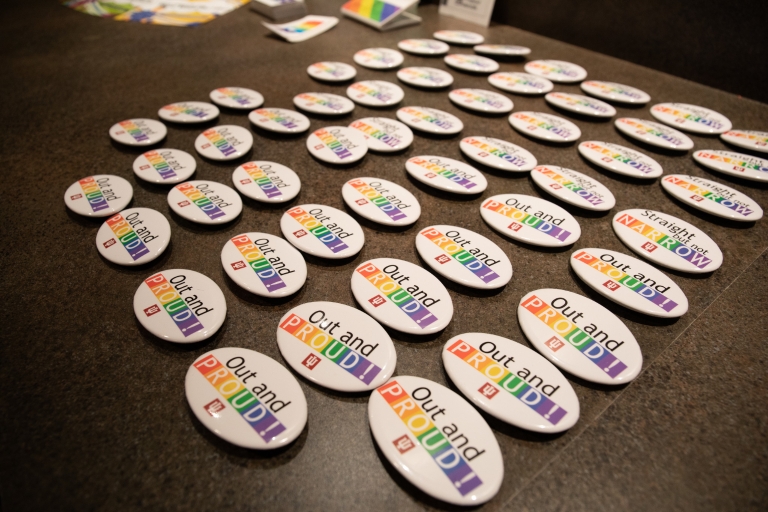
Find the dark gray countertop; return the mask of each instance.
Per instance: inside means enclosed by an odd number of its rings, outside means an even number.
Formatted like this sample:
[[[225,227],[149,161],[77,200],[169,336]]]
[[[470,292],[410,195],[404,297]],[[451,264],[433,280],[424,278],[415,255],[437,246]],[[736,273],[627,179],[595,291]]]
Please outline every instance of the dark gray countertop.
[[[154,117],[161,105],[184,100],[207,101],[210,89],[240,85],[263,92],[267,106],[291,108],[294,94],[311,91],[344,92],[347,86],[319,84],[306,74],[306,66],[321,59],[351,62],[354,51],[371,46],[394,47],[401,38],[429,36],[436,28],[461,28],[485,33],[490,42],[531,46],[531,58],[555,58],[581,64],[593,78],[623,82],[650,92],[654,102],[681,101],[710,107],[728,116],[738,128],[768,130],[768,106],[506,26],[483,29],[436,15],[436,6],[422,8],[423,24],[383,34],[343,17],[336,29],[295,46],[267,34],[260,17],[246,8],[194,29],[136,25],[93,18],[49,2],[24,2],[6,9],[0,25],[4,38],[0,109],[7,139],[0,149],[4,180],[2,274],[4,297],[0,404],[0,498],[3,510],[408,510],[450,508],[425,496],[396,473],[374,446],[366,414],[367,397],[334,393],[299,379],[309,405],[308,425],[297,441],[277,454],[254,453],[223,443],[194,419],[185,401],[183,381],[189,364],[200,354],[217,347],[238,346],[256,350],[283,362],[274,340],[278,319],[303,301],[329,300],[355,306],[348,281],[355,266],[369,257],[393,256],[420,264],[413,241],[419,227],[451,221],[480,233],[504,247],[514,266],[514,278],[499,294],[480,294],[448,284],[456,311],[452,322],[439,336],[423,339],[392,333],[398,353],[397,375],[416,375],[447,384],[438,352],[447,339],[464,332],[488,332],[526,343],[515,314],[521,296],[537,288],[556,287],[588,295],[621,317],[643,347],[644,371],[633,384],[611,389],[569,377],[581,402],[581,419],[571,431],[557,436],[536,435],[489,419],[503,453],[506,477],[499,493],[484,509],[545,510],[635,509],[640,510],[764,510],[768,502],[768,409],[766,401],[768,222],[739,226],[699,213],[670,198],[656,182],[640,182],[605,173],[581,160],[574,146],[552,146],[527,139],[511,129],[505,117],[486,117],[456,109],[443,91],[423,91],[405,85],[404,105],[432,106],[457,115],[466,123],[462,134],[447,138],[417,137],[412,147],[398,155],[370,154],[352,168],[331,168],[311,158],[305,148],[305,136],[286,138],[254,132],[253,159],[274,160],[295,169],[304,183],[300,196],[290,204],[319,203],[342,208],[341,185],[352,177],[375,176],[395,181],[417,195],[424,212],[415,226],[400,232],[364,225],[366,244],[358,257],[340,266],[310,259],[306,286],[286,302],[269,302],[239,289],[221,269],[219,251],[229,237],[248,230],[278,234],[283,209],[247,201],[241,218],[229,225],[211,229],[190,224],[169,212],[165,189],[136,181],[130,167],[139,151],[113,145],[106,132],[113,123],[131,117]],[[546,251],[505,240],[482,222],[478,209],[483,197],[510,192],[544,196],[527,175],[512,176],[484,169],[490,185],[484,195],[463,200],[435,193],[407,177],[403,163],[411,156],[430,153],[461,159],[458,140],[471,134],[509,139],[533,152],[541,163],[569,167],[599,179],[618,199],[612,214],[590,215],[569,206],[584,231],[574,247],[600,247],[630,253],[609,227],[613,212],[629,208],[658,209],[699,226],[722,247],[726,263],[710,276],[672,275],[690,300],[690,311],[678,321],[659,321],[621,309],[587,289],[568,268],[569,251]],[[100,223],[69,213],[61,200],[65,189],[78,178],[97,173],[117,174],[134,184],[133,205],[154,208],[169,216],[173,230],[171,248],[158,260],[139,270],[110,265],[100,257],[93,242]],[[220,285],[228,303],[227,321],[213,340],[187,348],[162,342],[137,326],[131,298],[144,277],[164,268],[187,268],[204,273]],[[767,187],[707,172],[689,156],[640,148],[661,163],[666,172],[709,177],[730,185],[768,207]],[[635,147],[608,123],[562,115],[578,123],[586,140],[605,140]],[[170,126],[165,146],[194,153],[193,142],[201,128]],[[230,183],[234,165],[198,160],[197,178]],[[360,106],[339,121],[311,117],[313,129],[382,113]],[[554,111],[539,97],[511,96],[517,110]],[[490,88],[485,78],[451,70],[458,87]],[[447,69],[441,59],[406,55],[405,65],[427,65]],[[357,70],[359,79],[396,80],[394,71]],[[221,123],[249,127],[247,115],[222,111]],[[697,149],[725,149],[718,138],[693,136]],[[337,2],[309,2],[315,14],[337,14]],[[619,114],[649,118],[648,109],[619,108]],[[502,62],[502,70],[522,71],[522,61]],[[577,86],[556,86],[556,90],[578,92]]]

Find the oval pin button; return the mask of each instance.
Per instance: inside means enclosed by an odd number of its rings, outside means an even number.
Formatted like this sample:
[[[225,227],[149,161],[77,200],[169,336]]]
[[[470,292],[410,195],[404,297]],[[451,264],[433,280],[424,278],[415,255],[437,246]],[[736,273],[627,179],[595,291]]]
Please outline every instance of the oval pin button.
[[[605,100],[628,104],[644,104],[649,102],[652,97],[640,89],[612,82],[600,81],[585,81],[580,84],[581,89],[586,93],[592,96]]]
[[[712,110],[699,106],[682,103],[661,103],[651,107],[650,112],[655,118],[663,123],[685,131],[700,134],[720,134],[732,129],[732,124],[730,120],[721,114]]]
[[[159,212],[146,208],[129,208],[121,211],[106,220],[97,233],[96,240],[96,245],[99,252],[104,258],[118,265],[129,266],[141,265],[152,261],[159,257],[165,250],[170,242],[171,230],[168,220]]]
[[[192,124],[208,122],[218,117],[220,112],[216,106],[206,102],[200,102],[191,101],[187,102],[179,102],[167,105],[161,108],[158,112],[158,116],[162,119],[166,121],[185,124]]]
[[[180,150],[163,148],[149,151],[137,157],[133,164],[133,169],[136,176],[145,181],[157,184],[176,184],[187,180],[196,171],[196,161],[192,155]]]
[[[531,178],[542,190],[567,203],[586,209],[596,211],[606,211],[612,209],[616,203],[615,198],[609,189],[598,181],[586,175],[570,169],[551,165],[535,167],[531,173]]]
[[[536,139],[559,143],[568,143],[578,140],[581,136],[581,130],[573,123],[560,117],[544,113],[538,112],[523,111],[513,113],[509,116],[508,120],[511,126],[521,133]]]
[[[638,151],[616,144],[598,141],[586,141],[579,144],[578,151],[588,161],[604,169],[635,178],[654,179],[662,175],[663,171],[661,165],[653,159]]]
[[[454,89],[449,94],[449,99],[456,105],[475,111],[494,114],[511,112],[513,106],[513,102],[505,96],[494,92],[481,89]]]
[[[241,110],[249,110],[259,108],[264,102],[264,97],[258,92],[251,89],[239,87],[224,87],[213,90],[209,95],[211,100],[216,104],[223,107]]]
[[[522,56],[530,54],[531,50],[527,47],[514,45],[486,44],[473,46],[473,50],[477,53],[485,55],[510,56]]]
[[[380,178],[363,177],[350,180],[343,185],[342,190],[343,199],[349,208],[364,218],[379,224],[393,226],[406,226],[415,223],[421,215],[421,208],[416,198],[409,191],[397,184]]]
[[[220,224],[230,222],[239,216],[242,210],[242,200],[235,190],[227,186],[216,182],[199,180],[185,182],[174,186],[168,193],[167,200],[171,209],[182,218],[195,223],[204,224]]]
[[[598,118],[609,118],[616,115],[616,109],[612,106],[599,100],[582,95],[559,92],[550,92],[545,96],[545,100],[551,105],[568,111],[587,116]]]
[[[150,119],[136,118],[118,122],[109,129],[109,136],[116,142],[130,146],[147,146],[155,144],[159,142],[165,138],[167,134],[167,128],[163,123]]]
[[[361,105],[376,107],[384,107],[394,105],[400,102],[404,97],[404,91],[397,85],[390,82],[378,80],[368,80],[366,81],[356,82],[348,87],[347,92],[349,98]]]
[[[402,40],[398,43],[398,48],[409,53],[420,55],[441,55],[447,53],[449,50],[449,45],[444,42],[432,39],[408,39]]]
[[[460,149],[466,156],[475,161],[496,169],[513,172],[526,172],[531,170],[537,165],[537,161],[533,154],[521,147],[513,143],[494,138],[477,136],[464,138],[460,143]]]
[[[719,217],[741,222],[753,222],[761,219],[763,215],[763,210],[753,199],[730,187],[708,179],[694,176],[674,174],[664,176],[661,182],[662,187],[671,195],[682,202],[694,208]]]
[[[404,58],[402,54],[395,50],[387,48],[369,48],[355,52],[353,59],[357,64],[370,69],[390,69],[398,66],[403,63]]]
[[[763,153],[768,153],[768,132],[751,130],[734,130],[732,129],[720,135],[721,139],[725,142],[741,148],[748,149]]]
[[[461,120],[452,114],[437,109],[417,106],[407,106],[399,109],[396,114],[399,120],[414,129],[421,131],[442,135],[450,135],[458,133],[463,129],[463,124]]]
[[[307,139],[306,146],[310,154],[323,161],[331,164],[342,165],[353,163],[362,159],[367,153],[368,145],[362,133],[357,130],[342,126],[329,126],[314,131]]]
[[[451,54],[444,57],[444,62],[449,66],[453,68],[474,73],[495,73],[499,68],[499,64],[495,61],[487,57],[469,54]]]
[[[302,93],[297,95],[292,99],[295,106],[305,111],[317,114],[328,115],[344,115],[354,110],[354,103],[345,97],[333,94],[327,93],[309,92],[311,93]]]
[[[480,171],[469,165],[459,161],[445,157],[430,155],[423,155],[411,158],[405,163],[406,170],[413,178],[436,189],[458,194],[478,194],[484,191],[488,184],[486,178]]]
[[[312,64],[307,68],[307,72],[311,77],[321,81],[332,82],[340,82],[350,80],[355,77],[357,72],[355,68],[348,64],[340,62],[323,61]]]
[[[279,108],[262,108],[252,111],[249,115],[249,120],[256,126],[260,128],[271,132],[292,134],[306,132],[310,126],[309,118],[300,113],[292,110]]]
[[[221,161],[227,161],[237,159],[246,155],[251,149],[253,145],[253,137],[250,131],[239,126],[233,125],[221,125],[204,131],[195,139],[195,148],[199,154],[212,160]]]
[[[570,245],[577,241],[581,234],[580,225],[572,215],[560,207],[548,201],[532,196],[517,194],[501,194],[485,199],[480,208],[481,217],[495,230],[506,236],[516,240],[534,245],[546,247],[558,247]]]
[[[536,60],[526,63],[524,67],[525,71],[531,74],[546,78],[552,82],[563,83],[575,83],[584,80],[587,76],[587,72],[583,67],[569,62],[556,60]]]
[[[361,227],[354,218],[344,212],[329,206],[314,204],[304,204],[292,208],[286,211],[281,218],[280,227],[285,238],[295,247],[304,252],[317,257],[332,259],[340,259],[353,256],[360,252],[364,243],[364,233]]]
[[[693,148],[694,144],[692,140],[686,135],[665,125],[650,121],[634,118],[617,118],[614,123],[618,130],[633,139],[646,143],[650,145],[667,149],[686,151]]]
[[[412,143],[414,138],[413,133],[409,127],[403,123],[394,119],[379,117],[370,117],[357,120],[351,123],[349,127],[362,133],[366,141],[369,150],[386,153],[391,152],[400,151],[409,147]]]
[[[397,78],[407,84],[419,87],[428,88],[439,88],[446,87],[452,84],[454,80],[453,76],[449,73],[439,69],[428,67],[408,67],[400,69],[397,73]]]
[[[516,72],[499,72],[489,76],[488,80],[491,85],[505,91],[525,95],[535,95],[547,93],[552,90],[554,86],[552,82],[544,78],[529,74]]]
[[[66,206],[72,211],[80,215],[91,217],[106,217],[114,214],[122,210],[131,202],[133,195],[133,188],[127,180],[115,175],[95,175],[85,177],[72,184],[66,191],[64,197]]]
[[[433,33],[433,37],[438,40],[458,45],[475,45],[482,44],[485,38],[481,35],[470,31],[450,30],[440,30]]]
[[[768,160],[745,154],[719,150],[702,150],[694,152],[693,156],[695,161],[708,169],[725,174],[743,178],[747,180],[762,182],[768,182]]]
[[[255,161],[245,163],[237,167],[233,173],[232,180],[237,190],[245,196],[258,201],[268,203],[281,203],[290,201],[297,196],[301,188],[301,183],[297,173],[285,166],[271,161]]]

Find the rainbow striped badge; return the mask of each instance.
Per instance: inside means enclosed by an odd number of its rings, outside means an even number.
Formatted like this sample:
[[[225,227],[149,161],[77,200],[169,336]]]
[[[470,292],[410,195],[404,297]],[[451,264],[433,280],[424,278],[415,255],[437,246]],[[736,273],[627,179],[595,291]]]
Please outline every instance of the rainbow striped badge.
[[[348,14],[367,19],[375,22],[379,24],[384,24],[400,14],[404,10],[417,2],[413,0],[351,0],[342,5],[342,12]]]

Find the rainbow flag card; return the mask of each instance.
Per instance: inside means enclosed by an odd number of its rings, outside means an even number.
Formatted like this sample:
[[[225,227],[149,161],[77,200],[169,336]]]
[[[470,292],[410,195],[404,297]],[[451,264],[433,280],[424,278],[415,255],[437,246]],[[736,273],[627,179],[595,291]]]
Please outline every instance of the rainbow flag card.
[[[321,34],[335,26],[338,22],[338,18],[330,16],[324,16],[308,15],[303,18],[284,24],[272,24],[264,22],[263,25],[274,33],[292,43],[301,42]]]
[[[422,19],[415,14],[418,0],[350,0],[343,5],[341,9],[342,14],[372,26],[380,30],[387,30],[420,23]]]

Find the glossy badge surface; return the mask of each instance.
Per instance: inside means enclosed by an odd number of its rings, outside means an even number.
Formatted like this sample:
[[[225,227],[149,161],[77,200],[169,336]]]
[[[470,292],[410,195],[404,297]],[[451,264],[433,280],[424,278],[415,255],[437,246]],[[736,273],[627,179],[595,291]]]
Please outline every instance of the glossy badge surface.
[[[444,42],[432,39],[408,39],[402,40],[398,43],[398,48],[409,53],[420,55],[441,55],[447,53],[450,49],[449,45]]]
[[[605,100],[628,104],[644,104],[649,102],[652,97],[640,89],[612,82],[600,81],[585,81],[580,84],[581,89],[589,95]]]
[[[660,103],[651,107],[650,112],[656,119],[670,126],[686,131],[699,134],[721,134],[731,129],[732,125],[731,121],[721,114],[712,110],[699,106],[682,103]]]
[[[122,121],[112,126],[109,130],[109,135],[115,141],[130,146],[146,146],[158,143],[167,136],[167,128],[163,123],[149,119],[138,118]]]
[[[420,230],[416,237],[416,248],[422,259],[437,273],[454,282],[476,289],[497,289],[507,284],[512,277],[513,269],[508,257],[496,244],[479,234],[464,228],[448,225],[433,225]]]
[[[238,166],[232,174],[232,180],[237,190],[245,196],[258,201],[268,203],[281,203],[289,201],[298,195],[302,186],[297,173],[285,166],[271,161],[251,161]]]
[[[280,225],[281,230],[286,239],[299,250],[314,256],[330,259],[340,259],[356,255],[362,249],[364,242],[364,232],[356,220],[344,212],[329,206],[313,204],[305,204],[288,209],[281,218]]]
[[[66,206],[72,211],[80,215],[91,217],[107,217],[124,209],[130,202],[133,196],[133,188],[127,180],[115,175],[94,175],[85,177],[72,184],[65,192],[64,198]]]
[[[688,301],[682,289],[668,276],[654,267],[640,260],[622,253],[598,248],[588,248],[575,250],[570,257],[570,264],[575,273],[591,288],[608,299],[632,310],[655,317],[668,318],[680,317],[688,311]]]
[[[456,69],[476,73],[491,73],[496,72],[499,68],[499,64],[495,61],[486,57],[470,54],[449,54],[444,58],[444,62],[449,66]]]
[[[218,108],[214,105],[206,102],[200,102],[191,101],[187,102],[179,102],[167,105],[161,108],[158,112],[158,116],[165,121],[187,124],[204,123],[212,120],[218,117],[220,112]]]
[[[439,69],[428,67],[409,67],[398,70],[397,74],[397,78],[407,84],[419,87],[428,88],[439,88],[446,87],[452,84],[454,80],[453,76],[449,73]]]
[[[533,154],[518,145],[495,138],[475,136],[463,138],[460,144],[460,149],[466,156],[475,161],[496,169],[513,172],[526,172],[531,170],[537,165],[537,161]]]
[[[167,197],[168,203],[172,210],[181,217],[192,222],[203,224],[220,224],[229,222],[235,219],[242,211],[242,200],[236,191],[229,187],[218,182],[196,180],[185,182],[177,185],[170,190]]]
[[[470,31],[450,30],[441,30],[433,33],[433,37],[438,40],[459,45],[475,45],[482,44],[485,38],[481,35]]]
[[[650,145],[667,149],[686,151],[694,147],[694,143],[690,138],[682,133],[665,125],[650,121],[634,118],[617,118],[614,124],[618,130],[631,138],[644,142]]]
[[[524,112],[515,112],[509,116],[508,120],[512,127],[521,133],[534,138],[559,143],[566,143],[575,141],[581,137],[581,131],[576,125],[560,117],[544,113],[538,112],[522,111]]]
[[[402,54],[395,50],[387,48],[368,48],[355,53],[353,58],[356,63],[362,66],[372,69],[390,69],[398,66],[403,63],[404,58]]]
[[[560,289],[540,289],[529,293],[521,299],[517,312],[521,329],[536,350],[558,367],[580,378],[600,384],[619,385],[632,381],[641,371],[643,358],[640,347],[631,332],[619,318],[601,305],[581,295]]]
[[[191,409],[199,421],[220,438],[239,447],[258,450],[268,450],[282,447],[296,439],[302,433],[307,421],[307,403],[301,387],[294,376],[278,362],[261,353],[242,348],[219,348],[204,354],[195,360],[188,370],[185,381],[186,398]]]
[[[218,105],[224,107],[241,110],[248,110],[260,107],[264,102],[264,97],[258,92],[251,89],[239,87],[225,87],[212,90],[209,96],[211,100]]]
[[[221,263],[228,276],[239,286],[250,292],[263,297],[283,297],[293,294],[304,285],[307,275],[306,263],[298,250],[281,238],[266,233],[250,232],[234,236],[225,243],[221,253]]]
[[[727,186],[711,180],[695,176],[677,175],[665,175],[661,181],[662,187],[674,197],[692,207],[719,217],[742,222],[752,222],[761,219],[763,215],[763,210],[753,199],[738,191]]]
[[[394,372],[397,358],[394,344],[384,328],[368,315],[352,307],[333,302],[312,302],[302,304],[288,311],[280,320],[276,333],[277,344],[283,357],[294,370],[305,378],[321,386],[343,392],[361,392],[373,390],[388,380]]]
[[[655,179],[663,174],[663,170],[660,164],[653,159],[638,151],[617,144],[598,141],[586,141],[579,144],[578,151],[584,158],[601,168],[631,177],[647,179]]]
[[[748,180],[762,182],[768,182],[768,160],[753,156],[729,151],[715,150],[701,150],[695,152],[693,155],[694,160],[706,168],[725,174],[742,178]]]
[[[480,333],[464,333],[450,339],[443,347],[442,358],[445,369],[451,380],[467,399],[480,409],[505,422],[526,430],[544,433],[559,433],[571,428],[579,420],[580,410],[578,398],[570,383],[554,365],[535,351],[520,343],[496,335]]]
[[[393,226],[404,226],[416,223],[421,213],[421,208],[416,198],[409,191],[397,184],[380,178],[363,177],[350,180],[343,185],[342,190],[343,199],[349,208],[362,217],[379,224]]]
[[[534,168],[531,173],[531,179],[546,192],[567,203],[586,209],[596,211],[607,211],[614,207],[616,203],[615,198],[608,188],[593,178],[568,168],[547,165]]]
[[[350,80],[356,76],[357,72],[355,68],[348,64],[340,62],[323,61],[312,64],[307,69],[307,73],[312,77],[318,80],[330,82],[338,82]]]
[[[493,229],[506,236],[516,240],[534,245],[546,247],[558,247],[570,245],[578,240],[581,234],[580,226],[574,217],[564,209],[548,201],[532,196],[517,194],[502,194],[485,199],[480,208],[481,216]]]
[[[738,147],[764,153],[768,153],[768,132],[763,131],[745,130],[730,130],[720,135],[723,141]]]
[[[342,126],[328,126],[315,131],[307,137],[306,146],[310,154],[323,161],[332,164],[350,164],[358,161],[366,155],[368,147],[365,137],[358,131]]]
[[[296,95],[292,100],[295,106],[305,111],[325,115],[342,115],[351,112],[354,108],[354,103],[345,97],[328,93],[310,92]]]
[[[612,220],[612,226],[617,235],[632,251],[661,266],[688,273],[702,273],[716,271],[723,263],[723,254],[715,241],[698,228],[680,219],[664,213],[651,210],[629,209],[617,213]]]
[[[96,245],[99,252],[104,258],[118,265],[131,266],[140,265],[154,260],[164,252],[170,242],[171,230],[168,220],[159,212],[146,208],[131,208],[122,211],[107,219],[97,232]]]
[[[133,306],[135,315],[144,328],[154,335],[166,341],[178,343],[193,343],[205,340],[214,335],[222,325],[226,317],[227,308],[224,296],[217,284],[205,275],[186,269],[168,269],[154,274],[146,278],[135,292]]]
[[[405,164],[406,170],[413,178],[427,185],[437,189],[458,194],[479,194],[487,188],[487,181],[485,177],[480,171],[469,165],[459,161],[445,157],[430,155],[421,155],[409,159]]]
[[[602,101],[582,95],[576,94],[558,92],[549,92],[544,99],[551,105],[572,112],[587,116],[599,118],[609,118],[616,115],[616,109],[612,106]]]
[[[488,80],[491,85],[505,91],[519,94],[530,95],[544,94],[552,90],[554,86],[552,82],[544,78],[529,74],[517,72],[500,72],[489,76]]]
[[[396,114],[401,121],[416,130],[445,135],[455,134],[459,132],[463,129],[463,124],[461,120],[455,116],[446,112],[432,108],[416,106],[408,106],[398,110]]]
[[[510,112],[514,106],[512,101],[505,96],[494,92],[481,89],[454,89],[449,94],[449,98],[454,104],[471,110],[493,114]]]
[[[265,130],[278,133],[286,133],[291,134],[304,132],[309,129],[310,125],[309,119],[301,113],[292,110],[279,108],[263,108],[252,111],[249,115],[249,120],[256,126]]]
[[[163,148],[149,151],[137,157],[133,164],[133,169],[136,176],[145,181],[157,184],[175,184],[187,180],[196,171],[196,161],[192,155],[180,150]]]
[[[351,84],[347,89],[347,95],[355,102],[362,105],[374,107],[384,107],[394,105],[400,102],[404,97],[404,91],[397,85],[390,82],[379,80],[367,80]]]
[[[380,152],[393,152],[405,149],[412,144],[414,137],[413,133],[409,127],[403,123],[394,119],[379,117],[370,117],[357,120],[352,122],[349,127],[362,133],[366,141],[369,150]]]
[[[359,305],[370,315],[386,326],[405,333],[420,335],[435,333],[445,328],[450,322],[454,311],[451,298],[443,284],[433,275],[421,267],[400,259],[388,258],[377,258],[365,262],[359,265],[352,274],[351,283],[352,292]]]
[[[487,55],[510,56],[521,56],[530,54],[531,50],[527,47],[514,45],[484,44],[473,46],[473,50],[477,53]]]
[[[451,504],[469,506],[479,505],[492,499],[500,488],[504,474],[502,455],[494,434],[481,415],[462,397],[446,387],[426,379],[410,376],[397,376],[372,392],[368,404],[368,420],[374,439],[387,460],[412,484],[430,496]]]
[[[204,131],[195,139],[195,149],[203,156],[210,159],[220,161],[228,161],[243,157],[252,148],[253,142],[253,137],[250,130],[234,125],[221,125]]]
[[[534,60],[525,64],[524,68],[526,72],[539,76],[544,77],[553,82],[562,83],[573,83],[583,81],[587,76],[587,71],[579,65],[563,61],[555,60]]]

